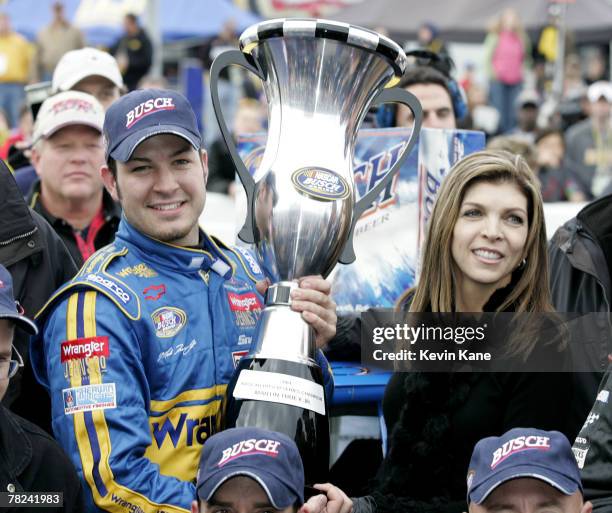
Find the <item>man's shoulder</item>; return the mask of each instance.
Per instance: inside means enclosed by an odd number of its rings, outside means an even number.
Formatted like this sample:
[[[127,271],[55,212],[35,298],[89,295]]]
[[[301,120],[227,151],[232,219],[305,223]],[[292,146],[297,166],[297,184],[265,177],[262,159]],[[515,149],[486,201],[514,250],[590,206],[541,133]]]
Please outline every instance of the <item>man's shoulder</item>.
[[[566,140],[570,141],[574,139],[579,138],[587,134],[591,134],[591,122],[588,118],[569,127],[566,132]]]
[[[129,248],[120,244],[115,243],[104,247],[92,255],[84,264],[76,276],[56,291],[36,317],[39,319],[49,314],[59,305],[67,302],[72,293],[84,290],[90,290],[98,292],[108,299],[127,317],[131,320],[138,320],[141,315],[141,307],[139,298],[126,279],[126,275],[121,271],[133,265],[133,261],[130,257]]]

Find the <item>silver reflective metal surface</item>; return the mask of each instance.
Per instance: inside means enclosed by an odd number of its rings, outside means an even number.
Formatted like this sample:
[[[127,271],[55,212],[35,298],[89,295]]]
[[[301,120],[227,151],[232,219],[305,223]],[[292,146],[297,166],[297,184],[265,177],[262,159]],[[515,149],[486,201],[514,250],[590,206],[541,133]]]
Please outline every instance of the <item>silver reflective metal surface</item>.
[[[393,177],[415,142],[421,121],[420,106],[412,94],[396,89],[384,89],[396,83],[406,68],[406,56],[397,44],[372,31],[328,20],[281,19],[266,21],[248,28],[240,38],[241,52],[229,51],[219,55],[211,67],[211,91],[213,103],[222,133],[245,189],[248,205],[247,219],[240,235],[245,242],[253,242],[263,271],[272,282],[250,353],[251,358],[277,358],[315,365],[315,339],[313,331],[300,314],[291,310],[290,293],[299,278],[309,275],[327,276],[338,261],[351,262],[355,258],[351,239],[356,219],[371,203]],[[407,143],[406,150],[384,177],[357,202],[353,177],[353,154],[359,127],[369,107],[384,102],[405,103],[415,112],[414,132]],[[231,65],[237,65],[252,72],[262,80],[268,104],[268,137],[260,166],[252,177],[242,161],[222,115],[217,86],[221,71]]]
[[[388,60],[378,53],[339,41],[320,37],[293,35],[289,37],[275,37],[262,40],[252,49],[251,54],[265,78],[264,87],[269,109],[268,139],[262,162],[254,177],[256,182],[254,206],[255,241],[258,255],[264,270],[272,281],[289,280],[312,274],[327,276],[337,262],[350,230],[355,200],[352,160],[358,128],[370,104],[394,75],[394,71]],[[293,172],[305,168],[323,168],[343,177],[348,187],[348,196],[343,199],[322,200],[298,191],[292,180]]]

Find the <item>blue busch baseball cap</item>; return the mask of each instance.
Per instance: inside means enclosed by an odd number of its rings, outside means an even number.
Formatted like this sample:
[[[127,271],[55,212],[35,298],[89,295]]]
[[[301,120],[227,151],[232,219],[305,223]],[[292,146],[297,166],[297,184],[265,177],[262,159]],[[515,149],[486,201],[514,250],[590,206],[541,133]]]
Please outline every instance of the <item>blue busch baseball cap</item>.
[[[12,276],[4,266],[0,265],[0,319],[9,319],[13,321],[19,326],[31,334],[35,335],[39,332],[35,324],[35,323],[19,312],[13,294],[13,283]]]
[[[467,501],[480,504],[500,485],[515,478],[534,478],[545,482],[567,496],[579,491],[583,491],[578,467],[568,439],[561,432],[524,428],[515,428],[498,437],[489,437],[481,440],[476,444],[471,459],[467,476]]]
[[[160,134],[172,134],[185,138],[197,151],[201,146],[201,139],[195,115],[189,102],[184,96],[174,91],[155,89],[146,89],[133,91],[121,97],[110,106],[105,115],[103,131],[106,144],[106,160],[110,157],[120,162],[125,162],[129,160],[136,147],[147,138]]]
[[[304,474],[302,461],[295,442],[283,434],[257,428],[244,427],[229,429],[214,435],[206,441],[203,447],[198,474],[196,490],[199,498],[208,503],[220,486],[230,479],[237,476],[246,476],[255,480],[264,490],[273,507],[277,509],[284,509],[296,503],[304,504]]]

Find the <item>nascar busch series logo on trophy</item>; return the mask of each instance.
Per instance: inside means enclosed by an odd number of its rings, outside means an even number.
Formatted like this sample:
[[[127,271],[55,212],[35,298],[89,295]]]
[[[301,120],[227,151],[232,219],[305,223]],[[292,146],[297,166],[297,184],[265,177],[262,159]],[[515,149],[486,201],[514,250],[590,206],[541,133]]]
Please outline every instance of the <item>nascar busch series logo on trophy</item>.
[[[240,362],[228,388],[227,425],[249,425],[284,432],[296,440],[304,463],[307,482],[323,482],[328,471],[329,431],[322,373],[315,361],[314,334],[298,313],[290,309],[290,292],[300,277],[319,274],[326,277],[337,262],[350,263],[355,259],[352,240],[356,220],[368,209],[390,182],[414,144],[421,124],[421,109],[415,96],[393,86],[398,82],[406,67],[406,56],[400,47],[388,38],[362,28],[325,20],[269,20],[248,28],[240,38],[240,49],[220,54],[212,64],[210,85],[213,104],[221,130],[247,195],[247,219],[239,235],[241,239],[254,244],[260,266],[271,282],[251,350]],[[413,111],[415,119],[412,134],[403,154],[380,182],[357,202],[353,180],[353,154],[358,129],[369,108],[387,102],[404,103]],[[220,72],[229,65],[239,65],[261,78],[268,105],[268,136],[261,164],[252,177],[239,157],[234,142],[223,117],[219,100],[218,81]]]

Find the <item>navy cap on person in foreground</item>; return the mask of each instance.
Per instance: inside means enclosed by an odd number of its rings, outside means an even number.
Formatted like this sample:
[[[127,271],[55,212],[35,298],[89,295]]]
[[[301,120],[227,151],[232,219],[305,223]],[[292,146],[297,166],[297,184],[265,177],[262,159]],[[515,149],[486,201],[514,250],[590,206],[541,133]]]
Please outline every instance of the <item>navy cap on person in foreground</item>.
[[[4,266],[0,265],[0,319],[9,319],[29,333],[35,335],[39,332],[34,322],[19,312],[17,304],[14,297],[12,276]]]
[[[138,145],[146,139],[159,134],[173,134],[185,139],[198,151],[201,147],[201,137],[194,112],[188,100],[182,95],[173,91],[157,89],[145,89],[130,92],[113,103],[107,111],[104,122],[104,134],[106,145],[106,160],[110,158],[122,162],[127,162]]]
[[[543,481],[565,495],[572,495],[578,491],[582,492],[582,486],[578,467],[569,442],[561,432],[524,428],[515,428],[498,437],[490,437],[480,440],[475,446],[469,466],[467,478],[467,497],[468,503],[482,504],[495,489],[508,481],[520,478],[530,478]]]
[[[272,506],[277,509],[284,509],[297,503],[301,505],[304,501],[304,480],[303,465],[297,447],[293,441],[283,434],[262,429],[245,427],[229,429],[216,434],[206,441],[202,451],[196,487],[198,498],[203,501],[209,502],[222,485],[230,479],[239,476],[246,476],[256,481],[264,490]]]

